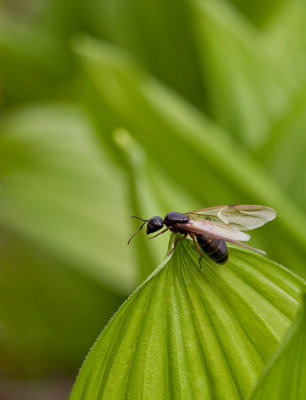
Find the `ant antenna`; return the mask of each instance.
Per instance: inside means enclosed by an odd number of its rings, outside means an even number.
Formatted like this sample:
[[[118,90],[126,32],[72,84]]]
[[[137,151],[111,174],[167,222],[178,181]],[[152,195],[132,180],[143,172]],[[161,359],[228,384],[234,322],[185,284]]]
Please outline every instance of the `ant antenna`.
[[[148,221],[149,223],[149,220],[145,220],[139,217],[135,216],[131,216],[131,218],[136,218],[142,221],[143,221],[143,223],[139,229],[131,236],[127,244],[129,245],[129,244],[132,239],[143,227]]]

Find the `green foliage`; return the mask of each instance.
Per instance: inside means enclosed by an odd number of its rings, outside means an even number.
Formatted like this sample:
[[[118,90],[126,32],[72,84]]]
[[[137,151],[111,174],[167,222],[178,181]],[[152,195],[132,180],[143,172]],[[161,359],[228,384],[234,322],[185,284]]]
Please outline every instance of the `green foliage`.
[[[258,381],[252,394],[250,400],[268,399],[275,400],[287,400],[304,399],[306,395],[306,382],[305,378],[306,370],[306,317],[305,313],[306,295],[304,291],[303,299],[303,303],[298,315],[290,329],[283,340],[281,345],[277,350]]]
[[[114,188],[111,184],[112,179],[121,180],[120,172],[106,162],[107,156],[97,152],[93,133],[77,107],[57,106],[31,107],[13,113],[3,125],[1,141],[3,172],[2,212],[1,223],[2,227],[0,259],[1,267],[1,319],[3,326],[1,353],[6,372],[14,376],[23,375],[32,376],[50,373],[60,367],[61,371],[71,371],[80,361],[80,353],[84,356],[95,337],[123,299],[134,287],[137,277],[137,271],[132,265],[131,254],[120,244],[128,235],[127,225],[112,227],[112,214],[116,213],[124,221],[129,220],[120,186]],[[107,238],[100,235],[105,231],[109,232]],[[116,279],[119,274],[123,280]],[[124,256],[124,268],[122,262]]]
[[[279,216],[272,223],[252,233],[252,245],[266,250],[270,257],[306,278],[305,247],[306,206],[305,177],[306,82],[305,78],[306,52],[306,6],[303,0],[262,1],[252,2],[241,0],[115,0],[33,0],[25,2],[3,0],[0,6],[1,173],[0,288],[1,357],[5,376],[21,378],[62,374],[75,376],[84,356],[94,339],[118,306],[152,271],[167,250],[167,234],[149,242],[142,231],[127,248],[126,241],[139,225],[130,215],[145,217],[227,203],[261,203],[275,208]],[[242,372],[241,387],[233,386],[244,395],[249,394],[264,366],[268,368],[258,383],[253,396],[259,396],[275,387],[275,393],[292,394],[274,386],[277,376],[288,387],[281,367],[290,361],[292,376],[297,377],[298,362],[291,361],[296,351],[291,344],[299,340],[301,319],[294,322],[295,308],[283,325],[277,325],[278,336],[266,357]],[[178,258],[184,244],[164,268],[135,294],[147,290],[154,280],[171,272],[174,260],[185,275],[197,278],[194,288],[187,286],[190,297],[201,284],[212,284],[208,277],[220,277],[216,272],[204,275],[194,268],[185,269]],[[164,290],[186,289],[179,277],[170,274],[178,286],[165,286]],[[263,258],[255,258],[268,264],[262,278],[279,269]],[[233,261],[230,266],[243,283],[245,276]],[[289,327],[288,337],[273,357],[273,352]],[[235,262],[242,256],[236,249],[231,249]],[[253,269],[255,256],[244,253]],[[199,370],[208,367],[196,357]],[[219,267],[226,279],[231,270]],[[111,329],[122,309],[104,333]],[[272,296],[269,291],[263,293],[256,287],[264,297]],[[168,373],[177,374],[184,370],[174,369]],[[146,373],[137,369],[130,374]],[[192,303],[175,303],[185,307]]]
[[[181,188],[192,195],[199,207],[203,204],[240,203],[243,197],[245,203],[271,204],[278,212],[278,219],[266,236],[277,235],[278,239],[275,243],[274,254],[288,263],[294,258],[296,270],[303,274],[304,266],[305,242],[304,227],[306,223],[304,214],[298,209],[287,195],[262,169],[251,154],[247,154],[241,145],[235,141],[194,107],[155,80],[142,69],[122,50],[107,44],[100,44],[88,38],[79,38],[77,50],[81,57],[82,64],[95,90],[95,105],[93,112],[106,108],[114,126],[126,126],[131,133],[143,146],[153,163],[157,164],[163,170],[163,174],[171,181],[180,183]],[[103,134],[101,122],[98,116],[96,120]],[[156,191],[163,191],[165,186],[160,184]],[[177,162],[172,162],[172,148]],[[187,211],[190,207],[187,203],[182,210]],[[167,208],[177,208],[175,203]],[[292,248],[292,238],[297,241]],[[210,187],[216,188],[211,192]],[[103,137],[105,142],[109,139]],[[262,231],[260,236],[264,239]],[[270,242],[271,249],[274,244]]]
[[[301,297],[302,282],[287,270],[261,256],[231,247],[229,261],[225,266],[216,265],[206,257],[202,271],[198,266],[198,254],[191,241],[179,242],[172,258],[168,256],[145,283],[125,302],[101,335],[90,352],[81,370],[69,400],[86,399],[119,399],[124,397],[136,399],[159,399],[163,398],[184,399],[190,398],[221,399],[236,399],[247,398],[263,368],[268,362],[295,316]],[[295,322],[295,335],[300,335],[301,341],[290,345],[296,346],[292,359],[297,372],[306,360],[301,357],[295,360],[296,352],[302,345],[305,333],[303,324]],[[293,384],[288,381],[288,389],[295,390],[299,387],[298,376]],[[277,370],[273,382],[278,382],[279,376]],[[269,399],[272,397],[258,397],[262,399]],[[299,395],[296,400],[304,398]]]
[[[122,182],[124,175],[110,162],[108,154],[97,148],[94,134],[80,108],[55,105],[24,109],[9,116],[4,126],[1,141],[3,152],[2,161],[4,165],[5,183],[2,199],[3,214],[2,225],[32,239],[41,247],[53,253],[65,261],[71,261],[75,266],[105,283],[112,289],[128,295],[137,282],[137,271],[132,264],[131,255],[126,246],[122,246],[129,234],[127,223],[129,217],[128,208],[125,203]],[[119,226],[112,223],[114,216],[123,223]],[[117,280],[118,274],[123,279]],[[121,265],[124,258],[125,266]],[[107,235],[100,234],[107,231]],[[118,184],[112,185],[115,180]]]
[[[56,256],[40,249],[38,245],[15,234],[7,232],[1,236],[0,256],[1,272],[1,335],[0,352],[5,374],[13,378],[23,377],[29,379],[35,377],[43,378],[48,375],[52,376],[55,370],[68,376],[75,367],[87,353],[89,348],[105,323],[119,306],[123,299],[106,285],[102,286],[97,280],[73,268],[74,264],[56,259]]]

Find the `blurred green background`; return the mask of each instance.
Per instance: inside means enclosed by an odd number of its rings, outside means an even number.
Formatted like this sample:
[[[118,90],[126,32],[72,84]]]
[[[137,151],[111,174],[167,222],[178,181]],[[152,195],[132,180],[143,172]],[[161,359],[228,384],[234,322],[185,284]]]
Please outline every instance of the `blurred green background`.
[[[1,400],[66,399],[82,361],[99,333],[122,302],[160,262],[166,250],[168,234],[148,242],[143,231],[127,248],[127,240],[140,223],[128,217],[135,214],[145,218],[171,211],[184,211],[227,203],[265,204],[277,209],[278,219],[253,233],[251,244],[267,251],[269,257],[285,265],[305,278],[306,208],[305,172],[306,88],[306,3],[302,0],[271,0],[252,2],[244,0],[145,0],[9,0],[0,2],[0,69],[1,113],[0,160],[1,165],[0,268],[0,318]]]

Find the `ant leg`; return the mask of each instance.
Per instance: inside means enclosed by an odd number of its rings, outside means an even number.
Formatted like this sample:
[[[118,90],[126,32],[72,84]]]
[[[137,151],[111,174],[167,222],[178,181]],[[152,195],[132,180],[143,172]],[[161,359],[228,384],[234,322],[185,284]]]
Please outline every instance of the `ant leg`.
[[[173,247],[169,253],[168,252],[168,256],[173,252],[178,242],[184,240],[187,236],[189,234],[184,234],[184,236],[179,238],[176,238],[175,243]]]
[[[176,243],[185,239],[186,238],[188,234],[184,234],[184,236],[182,237],[180,237],[176,239]]]
[[[196,249],[201,256],[203,256],[203,254],[199,247],[197,242],[195,238],[195,235],[192,233],[190,233],[190,235],[196,248]]]
[[[195,238],[195,235],[192,233],[190,233],[190,235],[196,248],[196,249],[200,255],[200,257],[198,261],[199,263],[200,269],[202,268],[201,263],[201,259],[203,258],[203,254],[199,247],[197,242]]]
[[[167,228],[165,229],[159,233],[153,236],[154,237],[150,237],[147,239],[152,239],[164,233],[169,229]]]

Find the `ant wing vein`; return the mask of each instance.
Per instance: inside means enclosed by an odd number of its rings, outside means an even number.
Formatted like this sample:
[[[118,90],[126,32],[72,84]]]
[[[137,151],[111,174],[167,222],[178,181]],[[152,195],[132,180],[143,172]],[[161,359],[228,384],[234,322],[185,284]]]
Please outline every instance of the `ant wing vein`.
[[[272,220],[276,217],[276,213],[274,209],[265,206],[259,205],[222,205],[224,206],[213,207],[196,210],[186,213],[186,215],[202,220],[203,218],[210,217],[216,219],[225,224],[229,227],[233,228],[237,230],[250,230],[259,227]]]
[[[246,233],[235,230],[225,226],[218,226],[221,225],[214,222],[209,221],[206,223],[210,222],[209,227],[203,227],[203,225],[199,226],[199,222],[205,222],[207,221],[198,221],[190,220],[190,222],[186,224],[178,224],[179,227],[183,228],[187,228],[191,233],[198,234],[208,233],[212,238],[216,239],[220,239],[233,244],[264,254],[267,254],[264,251],[250,246],[240,242],[239,240],[243,240],[245,241],[249,240],[250,236]],[[211,229],[211,225],[214,225],[214,229]],[[220,228],[224,228],[222,233]]]
[[[248,234],[232,228],[228,226],[214,221],[206,220],[190,219],[189,223],[179,224],[184,228],[191,231],[193,233],[200,234],[204,233],[209,234],[217,238],[223,239],[224,241],[235,240],[247,241],[251,238]]]

